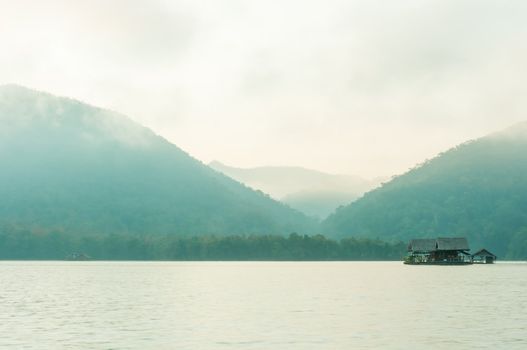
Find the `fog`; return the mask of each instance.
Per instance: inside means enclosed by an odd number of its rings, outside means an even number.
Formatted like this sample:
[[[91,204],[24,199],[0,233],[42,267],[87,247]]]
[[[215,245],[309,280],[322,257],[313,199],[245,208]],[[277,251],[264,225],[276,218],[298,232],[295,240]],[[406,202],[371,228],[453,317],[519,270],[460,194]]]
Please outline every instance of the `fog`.
[[[526,118],[527,34],[527,3],[520,1],[417,0],[413,1],[303,1],[297,0],[263,1],[246,0],[234,1],[132,1],[0,0],[0,83],[14,83],[74,98],[126,114],[205,162],[216,159],[238,167],[269,165],[301,166],[336,173],[351,173],[370,177],[396,174],[457,144],[509,126]]]

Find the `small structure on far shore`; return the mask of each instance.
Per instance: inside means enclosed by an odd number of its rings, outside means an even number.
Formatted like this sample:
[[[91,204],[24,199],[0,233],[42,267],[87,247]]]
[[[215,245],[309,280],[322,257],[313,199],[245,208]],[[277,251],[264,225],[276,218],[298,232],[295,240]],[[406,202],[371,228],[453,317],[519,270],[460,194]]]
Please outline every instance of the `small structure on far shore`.
[[[467,239],[462,237],[443,238],[441,237],[429,239],[412,239],[408,245],[408,254],[404,259],[404,264],[417,265],[467,265],[475,263],[482,264],[494,263],[496,256],[484,248],[471,255]]]
[[[490,264],[494,263],[497,259],[497,256],[485,249],[480,249],[480,250],[473,254],[472,255],[472,259],[473,263],[486,264]]]
[[[406,264],[413,264],[417,265],[421,264],[428,265],[464,265],[472,263],[472,257],[468,252],[470,250],[467,239],[462,237],[446,238],[439,237],[434,239],[414,239],[409,242],[408,249],[408,254],[403,262]]]
[[[66,257],[66,260],[77,261],[82,261],[91,260],[91,257],[85,253],[73,252]]]

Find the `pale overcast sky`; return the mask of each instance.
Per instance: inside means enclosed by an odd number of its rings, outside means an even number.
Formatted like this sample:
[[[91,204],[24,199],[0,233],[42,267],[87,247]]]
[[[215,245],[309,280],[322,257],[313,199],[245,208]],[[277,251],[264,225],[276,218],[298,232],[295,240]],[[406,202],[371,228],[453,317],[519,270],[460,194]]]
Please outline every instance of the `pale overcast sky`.
[[[71,97],[99,106],[119,111],[153,130],[204,162],[216,159],[233,166],[296,165],[331,172],[360,174],[369,177],[400,173],[417,163],[459,143],[527,119],[527,1],[486,0],[366,0],[360,1],[340,0],[222,0],[86,0],[0,0],[0,84],[12,83]]]

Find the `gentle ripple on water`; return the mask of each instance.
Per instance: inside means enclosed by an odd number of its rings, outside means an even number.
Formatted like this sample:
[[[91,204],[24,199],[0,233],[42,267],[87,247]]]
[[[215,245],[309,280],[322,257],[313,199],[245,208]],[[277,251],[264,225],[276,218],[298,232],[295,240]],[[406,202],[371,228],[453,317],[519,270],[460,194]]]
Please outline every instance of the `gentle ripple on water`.
[[[0,349],[418,349],[527,349],[527,263],[500,263],[492,265],[454,266],[407,266],[397,262],[59,262],[22,262],[0,261]]]

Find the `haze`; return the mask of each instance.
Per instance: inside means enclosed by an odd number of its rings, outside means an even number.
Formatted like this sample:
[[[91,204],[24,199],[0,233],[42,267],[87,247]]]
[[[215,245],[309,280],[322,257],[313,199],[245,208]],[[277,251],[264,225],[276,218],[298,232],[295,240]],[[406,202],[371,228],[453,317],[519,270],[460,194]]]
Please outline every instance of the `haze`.
[[[483,135],[525,119],[527,72],[524,67],[527,60],[527,3],[523,1],[291,1],[145,1],[116,0],[64,1],[0,0],[0,84],[14,83],[74,98],[121,112],[158,133],[204,162],[215,160],[240,167],[267,165],[301,166],[336,173],[352,173],[369,177],[396,174],[454,145]]]

